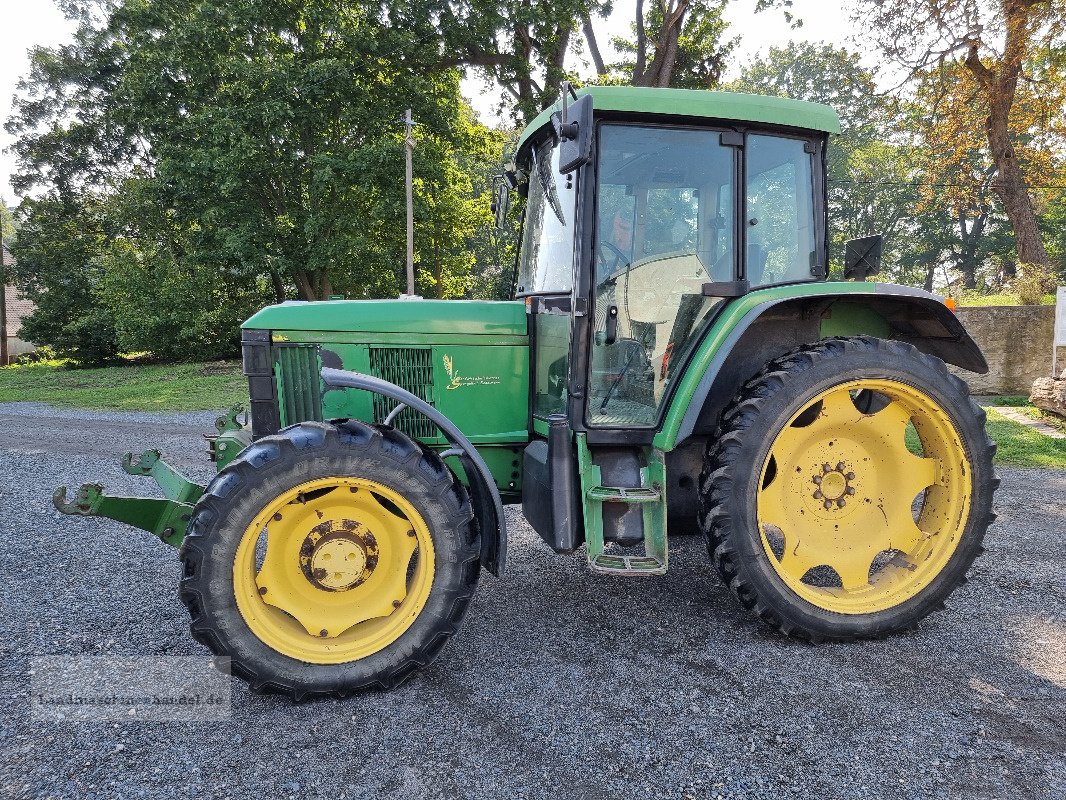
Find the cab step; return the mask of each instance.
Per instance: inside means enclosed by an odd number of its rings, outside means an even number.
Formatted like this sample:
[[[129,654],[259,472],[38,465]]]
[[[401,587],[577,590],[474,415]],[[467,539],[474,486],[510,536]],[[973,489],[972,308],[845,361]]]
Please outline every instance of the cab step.
[[[624,487],[595,486],[587,491],[588,498],[596,502],[611,502],[636,504],[661,502],[661,492],[653,488],[641,487],[634,488]]]
[[[583,488],[583,510],[587,556],[590,569],[597,573],[624,576],[663,575],[668,569],[665,486],[666,482],[664,453],[648,447],[640,456],[646,465],[639,469],[639,486],[603,486],[601,468],[594,462],[584,434],[579,433],[576,437],[580,481]],[[643,555],[605,552],[604,519],[604,504],[640,505],[644,551]]]

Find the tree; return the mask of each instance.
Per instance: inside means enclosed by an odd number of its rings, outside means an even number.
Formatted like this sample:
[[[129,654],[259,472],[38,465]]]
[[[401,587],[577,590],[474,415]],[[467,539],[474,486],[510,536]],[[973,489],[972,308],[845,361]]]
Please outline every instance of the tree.
[[[862,0],[864,26],[876,34],[882,52],[916,76],[936,69],[942,77],[943,94],[968,93],[974,102],[973,109],[984,118],[984,135],[995,176],[991,184],[1014,231],[1019,261],[1044,269],[1049,265],[1048,253],[1041,238],[1032,196],[1033,175],[1026,170],[1027,147],[1042,119],[1019,113],[1019,88],[1023,83],[1035,90],[1042,81],[1026,69],[1035,54],[1060,42],[1066,23],[1066,6],[1055,0]],[[1056,81],[1045,82],[1044,87],[1054,92]],[[970,81],[962,80],[959,66],[967,72]]]
[[[828,164],[831,261],[837,271],[842,267],[844,243],[850,239],[877,233],[885,235],[885,269],[896,281],[921,282],[925,277],[915,270],[915,260],[910,254],[916,244],[913,237],[914,195],[911,165],[914,148],[906,138],[895,134],[903,118],[899,103],[877,92],[872,73],[861,64],[859,54],[827,44],[792,42],[781,48],[771,48],[764,57],[744,66],[738,79],[725,87],[731,90],[790,97],[830,105],[840,113],[842,134],[830,139],[827,157]]]
[[[112,316],[92,290],[99,271],[97,258],[103,236],[103,223],[100,205],[87,198],[82,202],[41,199],[24,200],[21,207],[23,219],[13,251],[16,261],[13,277],[15,283],[35,305],[33,312],[23,320],[19,335],[26,340],[54,347],[58,354],[89,364],[105,363],[118,353],[118,342]]]
[[[702,0],[654,0],[645,12],[643,0],[637,0],[633,40],[616,38],[613,43],[624,56],[624,60],[613,66],[609,73],[634,86],[709,89],[718,85],[736,41],[724,39],[728,23],[722,18],[725,2],[706,2]],[[598,51],[590,25],[584,30],[592,51]]]
[[[2,231],[2,237],[5,244],[10,245],[15,235],[16,231],[15,219],[11,211],[4,202],[0,199],[0,231]]]
[[[82,20],[73,45],[35,51],[7,130],[17,136],[18,189],[34,191],[48,203],[26,202],[23,213],[38,231],[62,209],[73,226],[56,228],[56,237],[84,227],[100,231],[91,248],[85,243],[67,267],[85,275],[73,297],[112,312],[118,348],[138,349],[146,343],[168,355],[234,352],[237,323],[258,304],[289,298],[370,297],[396,294],[401,286],[404,244],[403,130],[397,121],[409,106],[417,119],[415,161],[416,253],[420,291],[437,296],[462,296],[474,265],[472,243],[489,227],[488,199],[474,165],[498,161],[497,145],[459,96],[459,70],[442,65],[437,46],[425,47],[408,25],[407,10],[336,0],[249,0],[243,2],[134,0],[70,3]],[[25,271],[23,279],[62,294],[64,284]],[[27,269],[48,267],[42,255],[29,257]],[[65,324],[58,313],[48,331],[57,336]],[[90,208],[93,225],[79,225]]]

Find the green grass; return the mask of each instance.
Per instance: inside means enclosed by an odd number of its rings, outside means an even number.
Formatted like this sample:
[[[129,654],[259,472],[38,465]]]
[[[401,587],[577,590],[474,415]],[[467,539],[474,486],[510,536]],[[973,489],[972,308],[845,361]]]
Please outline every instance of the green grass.
[[[1011,396],[997,396],[989,400],[988,405],[1015,407],[1030,407],[1028,396]]]
[[[1016,294],[1008,293],[981,295],[974,292],[964,292],[956,298],[960,307],[1014,306],[1022,305],[1020,300]],[[1042,297],[1039,305],[1055,305],[1055,295],[1048,294]]]
[[[221,410],[238,403],[247,404],[247,383],[241,374],[239,362],[226,362],[156,365],[135,364],[91,369],[74,369],[54,363],[26,365],[0,368],[0,402],[27,401],[45,402],[56,406],[135,411],[176,411]]]
[[[989,435],[998,445],[996,463],[1013,466],[1033,467],[1066,470],[1066,439],[1054,439],[1022,424],[1006,419],[994,411],[988,410],[987,430]]]

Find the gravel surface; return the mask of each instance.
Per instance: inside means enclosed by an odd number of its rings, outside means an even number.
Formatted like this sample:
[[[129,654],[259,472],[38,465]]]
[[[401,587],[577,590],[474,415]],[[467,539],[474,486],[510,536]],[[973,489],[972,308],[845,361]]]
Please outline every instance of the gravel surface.
[[[52,487],[96,479],[116,492],[144,491],[145,480],[125,475],[116,463],[124,451],[157,445],[199,479],[210,477],[201,436],[215,415],[142,415],[60,411],[30,404],[0,405],[0,721],[0,797],[278,797],[677,798],[1066,798],[1066,473],[1004,468],[996,506],[1000,515],[969,583],[915,633],[883,642],[813,647],[783,639],[742,611],[711,571],[701,540],[675,536],[667,577],[625,580],[590,575],[581,556],[554,556],[510,508],[510,569],[502,581],[484,573],[464,628],[431,666],[394,692],[296,706],[278,697],[253,695],[235,681],[231,721],[210,723],[108,723],[34,722],[29,713],[29,659],[34,656],[95,654],[113,656],[204,655],[188,634],[186,613],[176,596],[177,554],[149,536],[108,521],[65,517],[51,509]]]

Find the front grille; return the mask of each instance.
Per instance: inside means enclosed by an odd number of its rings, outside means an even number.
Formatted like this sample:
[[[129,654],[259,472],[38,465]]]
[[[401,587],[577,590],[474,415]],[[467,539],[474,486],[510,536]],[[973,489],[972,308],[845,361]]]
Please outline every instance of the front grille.
[[[322,421],[322,390],[318,349],[316,345],[281,345],[276,347],[281,405],[283,415],[282,424],[287,425],[307,421]]]
[[[428,348],[410,348],[372,347],[369,352],[371,373],[410,392],[428,403],[433,404],[433,375],[432,350]],[[413,438],[430,439],[437,437],[436,427],[427,418],[409,409],[403,409],[394,423],[397,428]],[[396,401],[374,394],[373,399],[374,420],[381,423],[396,405]]]

